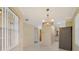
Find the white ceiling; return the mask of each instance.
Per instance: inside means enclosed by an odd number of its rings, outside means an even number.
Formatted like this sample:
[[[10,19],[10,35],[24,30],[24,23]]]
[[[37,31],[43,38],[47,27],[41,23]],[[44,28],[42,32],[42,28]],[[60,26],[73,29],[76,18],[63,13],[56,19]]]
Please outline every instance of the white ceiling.
[[[44,19],[46,19],[46,16],[47,12],[46,11],[47,7],[21,7],[19,9],[22,13],[24,15],[25,19],[29,19],[30,20],[26,22],[32,24],[37,27],[41,26],[43,18]],[[51,8],[48,7],[50,10],[50,18],[51,16],[54,20],[58,21],[59,20],[66,20],[73,17],[74,14],[77,8],[69,7],[49,7]]]

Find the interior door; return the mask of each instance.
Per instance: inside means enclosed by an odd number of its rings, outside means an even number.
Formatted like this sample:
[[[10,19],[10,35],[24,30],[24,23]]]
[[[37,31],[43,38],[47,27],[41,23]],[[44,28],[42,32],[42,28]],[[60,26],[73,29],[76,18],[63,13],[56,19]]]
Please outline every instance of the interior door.
[[[62,27],[64,28],[60,28],[59,37],[59,48],[67,50],[72,50],[72,27]]]

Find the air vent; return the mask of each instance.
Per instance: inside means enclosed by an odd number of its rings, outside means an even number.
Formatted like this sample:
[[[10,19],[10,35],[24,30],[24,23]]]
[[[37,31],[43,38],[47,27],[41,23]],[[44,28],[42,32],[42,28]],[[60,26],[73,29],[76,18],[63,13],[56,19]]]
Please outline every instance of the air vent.
[[[46,11],[49,11],[51,9],[47,8]]]
[[[29,19],[25,19],[25,21],[29,21]]]

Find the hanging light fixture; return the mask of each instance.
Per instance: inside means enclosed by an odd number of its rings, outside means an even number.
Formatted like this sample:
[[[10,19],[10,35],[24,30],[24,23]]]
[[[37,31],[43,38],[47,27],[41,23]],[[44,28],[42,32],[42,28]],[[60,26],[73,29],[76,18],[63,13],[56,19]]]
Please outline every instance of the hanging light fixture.
[[[47,19],[49,16],[49,10],[51,9],[48,8],[46,9],[47,13]]]
[[[45,21],[46,23],[49,17],[49,8],[46,9],[47,12],[46,19],[42,20],[43,24]]]
[[[51,19],[50,14],[49,16],[50,12],[50,9],[48,8],[47,7],[46,12],[47,10],[46,19],[42,21],[44,23],[48,25],[48,24],[52,24],[54,21],[54,19]]]

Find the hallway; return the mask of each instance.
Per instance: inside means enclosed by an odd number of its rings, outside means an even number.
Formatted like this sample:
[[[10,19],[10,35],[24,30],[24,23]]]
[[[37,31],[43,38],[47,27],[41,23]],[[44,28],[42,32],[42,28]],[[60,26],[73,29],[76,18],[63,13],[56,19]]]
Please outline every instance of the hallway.
[[[68,51],[77,50],[78,48],[77,43],[78,45],[78,41],[75,42],[75,40],[73,40],[77,38],[74,38],[78,36],[79,35],[75,35],[79,33],[76,33],[75,30],[79,31],[76,29],[78,29],[75,25],[79,26],[78,25],[78,22],[77,24],[78,19],[79,15],[75,16],[76,12],[77,12],[78,8],[70,7],[71,8],[67,7],[68,8],[64,7],[59,7],[61,8],[55,7],[36,7],[32,8],[30,7],[26,7],[10,8],[6,7],[4,8],[3,9],[3,18],[2,23],[3,21],[3,27],[1,27],[4,33],[3,34],[1,44],[2,42],[2,48],[1,46],[2,51]],[[75,49],[74,49],[71,47],[75,47]],[[75,21],[76,19],[77,21]]]

